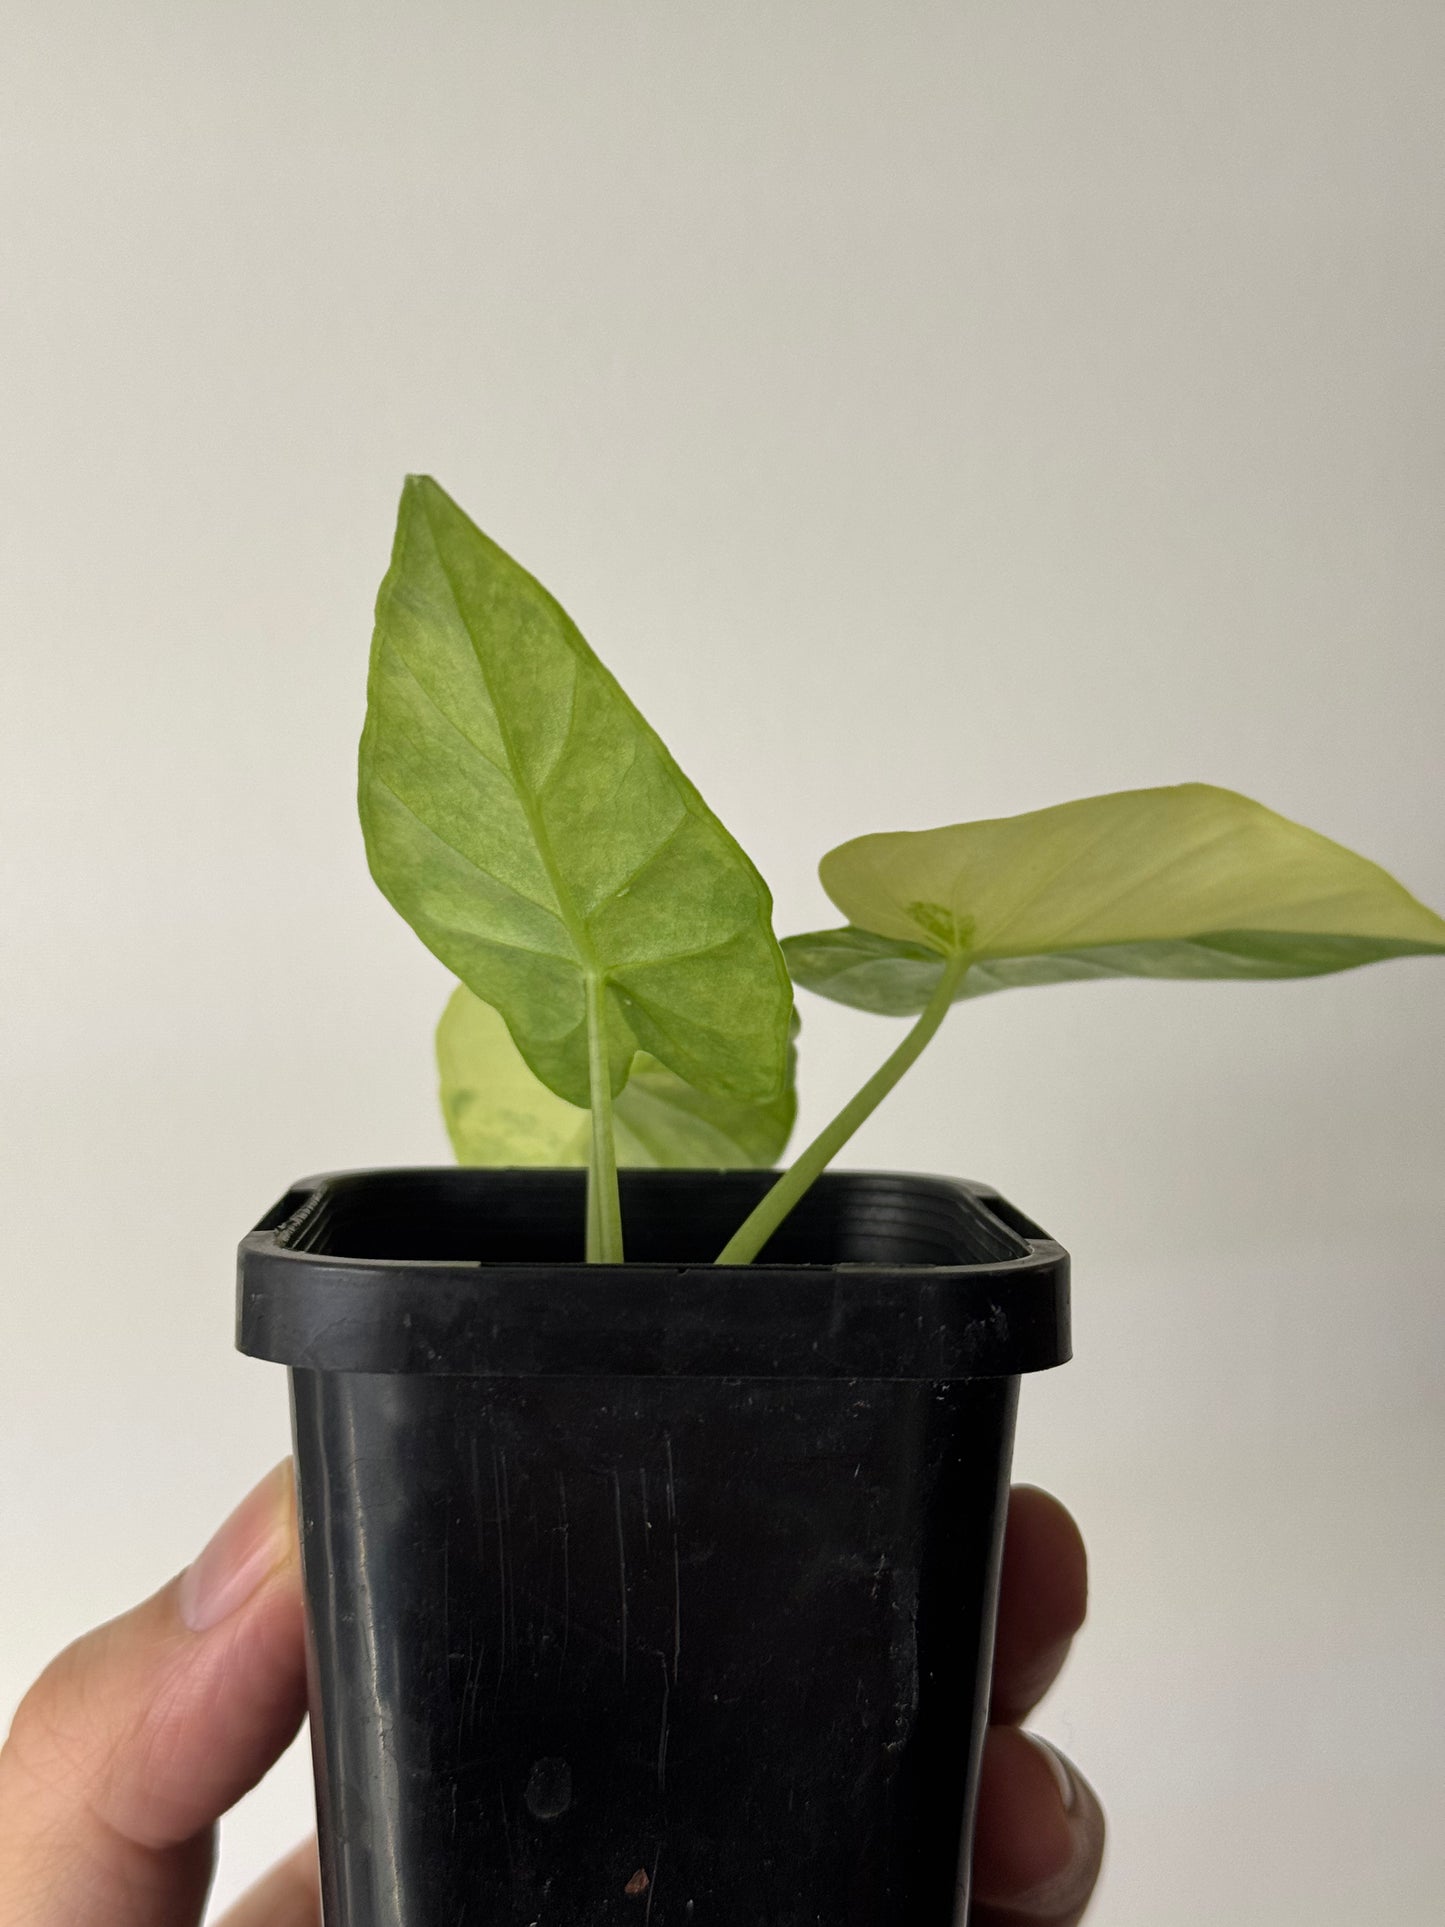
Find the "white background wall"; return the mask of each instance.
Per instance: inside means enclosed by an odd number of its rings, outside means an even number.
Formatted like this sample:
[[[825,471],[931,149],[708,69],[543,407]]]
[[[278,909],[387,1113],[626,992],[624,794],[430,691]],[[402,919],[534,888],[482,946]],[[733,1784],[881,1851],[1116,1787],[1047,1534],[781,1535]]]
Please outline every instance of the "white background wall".
[[[1103,789],[1197,777],[1241,788],[1384,861],[1428,901],[1445,904],[1440,795],[1444,11],[1431,0],[975,0],[975,4],[184,4],[20,3],[7,10],[0,96],[0,606],[3,611],[3,1337],[0,1341],[0,1700],[8,1704],[53,1647],[160,1582],[287,1442],[282,1374],[231,1354],[231,1256],[238,1234],[302,1171],[444,1157],[428,1052],[447,979],[368,883],[351,799],[371,607],[402,472],[428,467],[560,595],[773,883],[783,931],[828,917],[812,864],[847,834],[1008,812]],[[986,1175],[1054,1229],[1076,1254],[1077,1363],[1026,1388],[1018,1462],[1078,1510],[1094,1550],[1094,1621],[1041,1721],[1098,1782],[1114,1820],[1100,1927],[1435,1922],[1445,1870],[1440,1194],[1443,972],[1425,960],[1302,985],[1066,987],[970,1007],[854,1148],[853,1161]],[[894,1036],[886,1022],[808,1003],[803,1125],[816,1128]],[[221,1881],[228,1895],[306,1825],[306,1763],[295,1754],[231,1827]]]

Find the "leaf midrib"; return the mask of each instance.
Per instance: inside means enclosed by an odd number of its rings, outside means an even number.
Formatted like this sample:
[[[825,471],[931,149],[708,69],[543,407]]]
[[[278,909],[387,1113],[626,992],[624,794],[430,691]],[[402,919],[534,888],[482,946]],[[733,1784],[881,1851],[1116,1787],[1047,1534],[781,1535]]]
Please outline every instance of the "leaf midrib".
[[[579,916],[569,885],[557,862],[537,799],[522,776],[519,760],[503,705],[498,703],[486,661],[428,509],[424,503],[422,511],[437,560],[445,579],[458,617],[466,633],[495,718],[513,782],[546,873],[554,891],[564,928],[575,946],[582,974],[604,987],[608,978],[594,949],[587,926]],[[574,652],[573,657],[574,686],[581,669]],[[558,764],[568,745],[565,736]],[[549,780],[557,764],[548,773]]]

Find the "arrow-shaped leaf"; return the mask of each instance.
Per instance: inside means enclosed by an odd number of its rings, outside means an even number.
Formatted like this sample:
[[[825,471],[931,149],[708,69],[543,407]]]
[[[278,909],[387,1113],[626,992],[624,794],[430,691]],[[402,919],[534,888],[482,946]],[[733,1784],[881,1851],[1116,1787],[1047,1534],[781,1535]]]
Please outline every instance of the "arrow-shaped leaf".
[[[442,1014],[436,1038],[442,1108],[455,1154],[462,1165],[585,1165],[589,1154],[589,1115],[549,1090],[528,1069],[498,1013],[459,985]],[[786,1088],[766,1104],[752,1105],[699,1092],[646,1053],[639,1054],[613,1114],[618,1165],[703,1168],[764,1167],[774,1163],[786,1145],[796,1113],[795,1050],[789,1049]]]
[[[967,998],[1010,987],[1120,976],[1197,979],[1290,977],[1325,974],[1392,957],[1445,953],[1445,923],[1376,864],[1236,793],[1198,784],[1110,794],[1009,818],[857,838],[828,853],[819,869],[827,893],[850,920],[848,928],[791,937],[783,946],[796,982],[845,1004],[898,1016],[922,1011],[950,959],[970,959],[954,997]]]
[[[501,1011],[526,1063],[551,1091],[579,1107],[590,1103],[589,1029],[615,1092],[641,1049],[699,1090],[747,1103],[769,1102],[783,1089],[792,989],[770,926],[771,899],[760,877],[554,599],[476,527],[433,480],[412,476],[403,490],[392,562],[379,594],[360,767],[360,810],[373,877],[426,944],[482,999]]]

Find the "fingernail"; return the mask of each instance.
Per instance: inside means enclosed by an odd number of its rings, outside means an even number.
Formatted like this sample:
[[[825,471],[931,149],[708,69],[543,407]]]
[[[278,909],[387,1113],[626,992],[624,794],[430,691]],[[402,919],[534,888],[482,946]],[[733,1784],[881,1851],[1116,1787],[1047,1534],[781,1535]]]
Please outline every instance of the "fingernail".
[[[1045,1762],[1057,1787],[1064,1812],[1068,1814],[1073,1812],[1077,1803],[1077,1786],[1074,1776],[1063,1759],[1045,1740],[1032,1733],[1025,1733],[1024,1737],[1028,1740]]]
[[[288,1556],[294,1534],[294,1502],[291,1465],[288,1459],[268,1474],[234,1511],[182,1577],[177,1601],[183,1622],[195,1633],[209,1630],[238,1609]]]
[[[1093,1890],[1103,1852],[1104,1821],[1095,1796],[1056,1749],[1033,1733],[1024,1735],[1046,1766],[1059,1795],[1063,1828],[1058,1857],[1051,1871],[1025,1892],[1010,1899],[1011,1912],[1021,1920],[1055,1921],[1066,1918],[1073,1921]]]

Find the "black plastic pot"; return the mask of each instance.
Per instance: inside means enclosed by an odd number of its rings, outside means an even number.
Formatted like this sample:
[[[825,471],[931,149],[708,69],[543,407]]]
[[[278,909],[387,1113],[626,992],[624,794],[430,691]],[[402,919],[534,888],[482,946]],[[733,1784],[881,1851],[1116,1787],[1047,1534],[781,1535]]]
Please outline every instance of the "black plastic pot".
[[[353,1173],[298,1184],[240,1247],[239,1346],[290,1366],[312,1662],[312,1720],[327,1927],[945,1927],[962,1920],[1018,1377],[1068,1357],[1067,1256],[990,1190],[940,1179],[861,1174],[826,1175],[752,1268],[707,1262],[771,1181],[768,1173],[625,1173],[626,1266],[581,1264],[582,1173],[446,1169]]]

